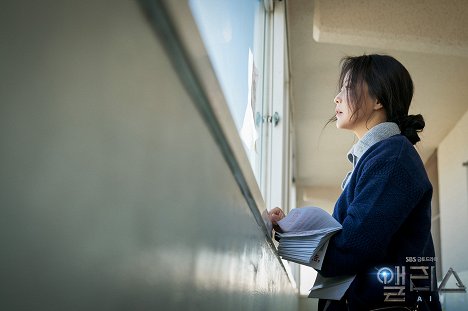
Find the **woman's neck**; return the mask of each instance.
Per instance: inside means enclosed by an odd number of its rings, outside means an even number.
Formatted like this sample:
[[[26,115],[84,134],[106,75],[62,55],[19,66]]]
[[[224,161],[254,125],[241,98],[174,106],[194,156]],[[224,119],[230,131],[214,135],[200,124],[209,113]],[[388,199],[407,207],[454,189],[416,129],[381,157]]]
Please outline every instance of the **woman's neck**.
[[[372,117],[365,122],[364,122],[354,129],[353,130],[354,134],[356,135],[358,139],[361,139],[370,129],[379,124],[387,121],[386,116],[385,114],[379,113],[374,113]]]

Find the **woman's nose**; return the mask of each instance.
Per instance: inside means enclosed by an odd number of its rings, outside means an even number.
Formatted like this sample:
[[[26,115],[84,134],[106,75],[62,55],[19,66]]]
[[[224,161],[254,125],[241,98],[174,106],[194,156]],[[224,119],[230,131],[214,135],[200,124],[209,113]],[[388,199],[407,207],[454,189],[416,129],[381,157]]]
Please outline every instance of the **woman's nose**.
[[[334,101],[335,104],[341,103],[341,99],[339,95],[339,94],[335,96]]]

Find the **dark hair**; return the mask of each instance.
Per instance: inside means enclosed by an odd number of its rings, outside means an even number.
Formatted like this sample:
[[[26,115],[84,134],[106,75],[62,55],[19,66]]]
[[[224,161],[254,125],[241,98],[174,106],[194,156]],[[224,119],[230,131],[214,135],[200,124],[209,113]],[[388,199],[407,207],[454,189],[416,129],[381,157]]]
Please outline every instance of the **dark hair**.
[[[338,84],[340,90],[347,76],[348,99],[347,100],[353,113],[351,117],[356,117],[365,99],[364,82],[367,86],[369,95],[374,99],[381,103],[385,110],[388,121],[397,123],[403,135],[407,137],[412,144],[417,143],[420,139],[417,133],[422,131],[425,125],[422,115],[408,115],[409,108],[413,95],[413,83],[410,74],[402,64],[391,56],[373,54],[354,57],[346,57],[341,60],[341,71]]]

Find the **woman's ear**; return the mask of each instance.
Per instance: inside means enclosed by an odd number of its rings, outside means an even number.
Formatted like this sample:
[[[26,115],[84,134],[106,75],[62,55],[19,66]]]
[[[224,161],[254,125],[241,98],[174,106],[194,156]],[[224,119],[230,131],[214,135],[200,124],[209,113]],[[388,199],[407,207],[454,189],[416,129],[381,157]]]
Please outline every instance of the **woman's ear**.
[[[374,110],[379,110],[384,108],[382,104],[378,101],[376,100],[374,104]]]

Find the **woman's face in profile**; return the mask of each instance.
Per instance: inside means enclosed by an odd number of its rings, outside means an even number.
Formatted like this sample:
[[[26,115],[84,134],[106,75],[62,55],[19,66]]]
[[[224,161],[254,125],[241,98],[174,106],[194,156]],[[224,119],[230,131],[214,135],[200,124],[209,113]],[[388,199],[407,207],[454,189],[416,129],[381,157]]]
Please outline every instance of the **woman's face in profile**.
[[[350,99],[349,92],[350,91],[349,84],[349,74],[346,75],[339,93],[335,96],[334,101],[336,106],[335,109],[336,124],[337,128],[344,129],[352,129],[352,122],[351,118],[353,113],[352,109],[352,105],[349,104],[348,100]]]
[[[350,93],[351,92],[348,73],[346,75],[342,87],[338,94],[334,97],[336,123],[337,128],[351,130],[355,132],[366,126],[366,120],[368,120],[373,110],[372,108],[374,101],[369,94],[367,83],[363,82],[361,86],[355,91],[359,93],[357,97],[362,99],[362,103],[360,105],[350,102],[353,98]],[[361,91],[363,96],[358,96]],[[356,112],[354,107],[358,107]]]

